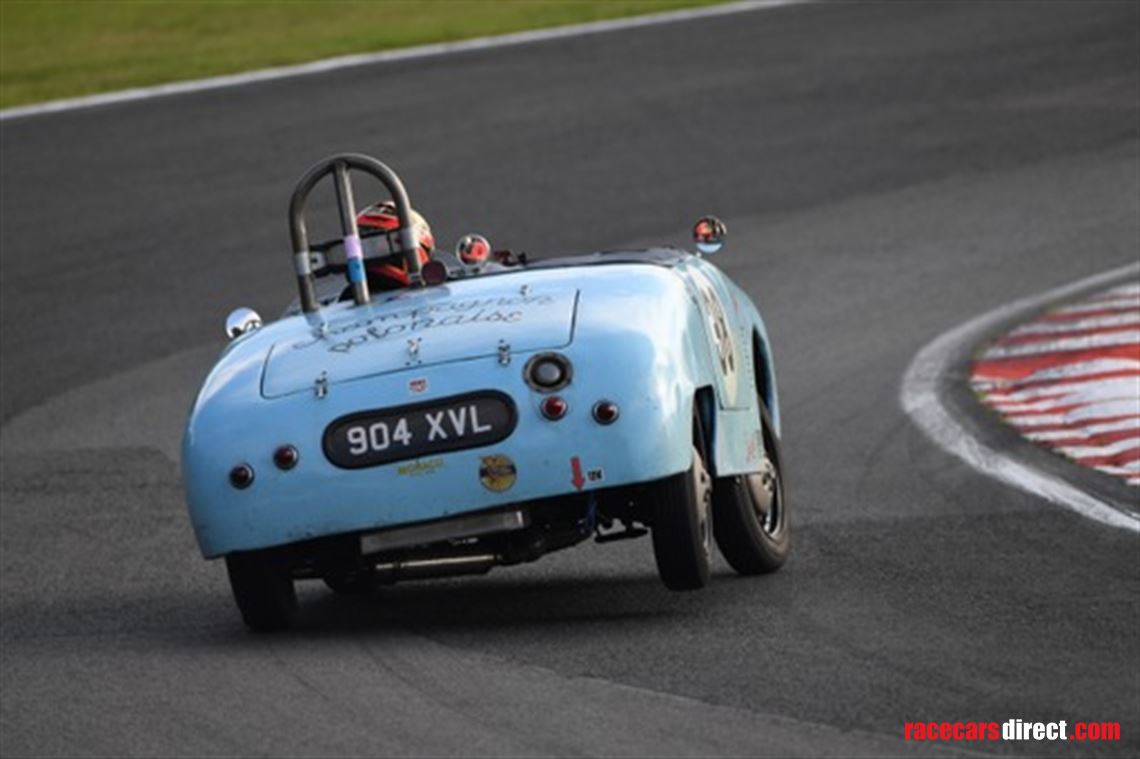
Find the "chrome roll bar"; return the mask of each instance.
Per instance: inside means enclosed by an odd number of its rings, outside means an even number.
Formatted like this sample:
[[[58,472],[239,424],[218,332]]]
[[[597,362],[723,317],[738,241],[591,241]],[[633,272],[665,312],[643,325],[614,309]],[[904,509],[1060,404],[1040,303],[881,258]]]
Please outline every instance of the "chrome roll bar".
[[[295,272],[297,277],[302,310],[307,313],[318,311],[319,303],[316,297],[313,264],[304,212],[306,203],[313,188],[327,175],[333,174],[346,257],[348,277],[356,305],[370,303],[370,294],[364,268],[362,246],[356,222],[356,212],[349,170],[357,170],[375,177],[384,185],[395,203],[399,226],[396,235],[400,252],[405,256],[410,280],[414,285],[422,285],[421,266],[411,218],[411,206],[403,184],[395,172],[379,160],[362,154],[346,153],[331,156],[315,164],[300,179],[290,200],[289,219]]]

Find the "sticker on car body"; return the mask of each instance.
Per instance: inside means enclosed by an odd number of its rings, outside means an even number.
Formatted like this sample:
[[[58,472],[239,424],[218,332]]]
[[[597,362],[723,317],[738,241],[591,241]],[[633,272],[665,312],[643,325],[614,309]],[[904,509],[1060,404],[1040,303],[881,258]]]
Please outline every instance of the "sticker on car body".
[[[479,478],[484,487],[494,492],[504,492],[513,486],[517,478],[517,469],[512,459],[505,455],[497,454],[482,457],[479,469]]]
[[[735,405],[737,401],[739,360],[735,337],[727,315],[719,297],[710,279],[700,271],[692,270],[689,274],[699,295],[713,356],[722,378],[725,398],[727,405]]]

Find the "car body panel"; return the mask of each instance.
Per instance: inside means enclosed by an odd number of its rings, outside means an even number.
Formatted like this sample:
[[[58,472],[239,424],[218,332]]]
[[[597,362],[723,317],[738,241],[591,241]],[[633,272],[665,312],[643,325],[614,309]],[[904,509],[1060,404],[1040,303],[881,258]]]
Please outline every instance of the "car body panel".
[[[420,522],[545,498],[652,481],[686,470],[691,462],[694,404],[700,392],[713,393],[706,423],[715,474],[722,476],[758,471],[761,458],[757,387],[778,421],[776,391],[763,323],[749,299],[704,258],[656,250],[644,261],[617,257],[597,265],[547,265],[447,283],[358,306],[340,302],[314,313],[288,316],[233,341],[206,380],[192,410],[183,443],[183,476],[191,519],[200,548],[207,557],[288,544],[312,538]],[[346,414],[453,397],[480,390],[497,390],[513,399],[519,417],[513,434],[492,445],[352,470],[335,467],[322,453],[322,435],[331,422]],[[569,413],[558,422],[545,419],[538,408],[543,396],[524,381],[523,368],[530,357],[553,348],[570,359],[574,380],[557,393],[569,403]],[[507,457],[517,473],[512,484],[500,492],[482,485],[480,471],[489,456]],[[470,313],[473,307],[509,315],[502,319],[427,321],[423,315]],[[286,443],[298,448],[300,463],[286,472],[273,465],[273,450]],[[621,416],[611,425],[593,420],[591,407],[602,398],[618,403]],[[253,485],[240,490],[228,483],[228,471],[243,462],[255,469]],[[378,323],[406,325],[401,331],[367,331]],[[753,366],[762,367],[763,382],[756,384]],[[359,334],[369,339],[339,348]],[[415,353],[407,341],[419,339]]]
[[[571,343],[578,290],[573,286],[545,288],[542,293],[520,292],[521,286],[509,277],[489,277],[419,290],[384,294],[365,306],[355,307],[350,303],[338,303],[321,311],[326,326],[320,334],[286,335],[272,346],[261,390],[266,399],[312,389],[315,367],[325,372],[329,384],[410,368],[497,355],[501,343],[519,352],[561,348]]]

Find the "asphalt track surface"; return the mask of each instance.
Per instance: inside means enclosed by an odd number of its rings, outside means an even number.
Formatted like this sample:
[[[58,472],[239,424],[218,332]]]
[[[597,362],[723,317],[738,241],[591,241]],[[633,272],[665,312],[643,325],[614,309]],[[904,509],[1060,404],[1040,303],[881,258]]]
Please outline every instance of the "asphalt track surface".
[[[1136,754],[1140,748],[1140,547],[1136,533],[1104,527],[973,472],[926,440],[898,407],[898,383],[913,354],[942,331],[1008,301],[1135,260],[1139,246],[1140,5],[1133,3],[811,5],[396,64],[7,122],[0,124],[3,396],[0,617],[0,754],[20,755],[391,754],[869,754],[924,751],[900,740],[906,720],[1119,720],[1121,744],[993,743],[942,748],[1053,755]],[[274,314],[293,293],[284,210],[294,179],[317,158],[344,148],[379,155],[399,170],[441,241],[478,229],[499,245],[551,253],[659,241],[680,244],[693,217],[712,209],[727,220],[733,239],[720,262],[758,301],[769,323],[778,363],[797,544],[789,564],[774,577],[739,580],[721,563],[705,592],[673,595],[658,585],[648,541],[584,547],[481,578],[402,585],[369,599],[349,600],[309,587],[298,628],[281,636],[248,635],[231,604],[222,566],[198,558],[180,494],[176,439],[195,388],[221,345],[221,318],[238,303]]]

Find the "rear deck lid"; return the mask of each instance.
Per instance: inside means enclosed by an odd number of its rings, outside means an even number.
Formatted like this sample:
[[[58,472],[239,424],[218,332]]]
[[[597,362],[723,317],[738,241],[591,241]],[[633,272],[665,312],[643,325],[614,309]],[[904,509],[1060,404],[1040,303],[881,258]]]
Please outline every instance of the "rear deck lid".
[[[513,352],[556,349],[571,343],[578,290],[563,283],[530,289],[524,288],[515,276],[499,276],[416,291],[410,291],[361,307],[341,303],[321,311],[326,329],[310,326],[303,317],[293,317],[300,326],[293,336],[275,342],[266,363],[261,392],[267,399],[311,389],[322,372],[332,384],[409,369],[496,355],[504,343]]]

